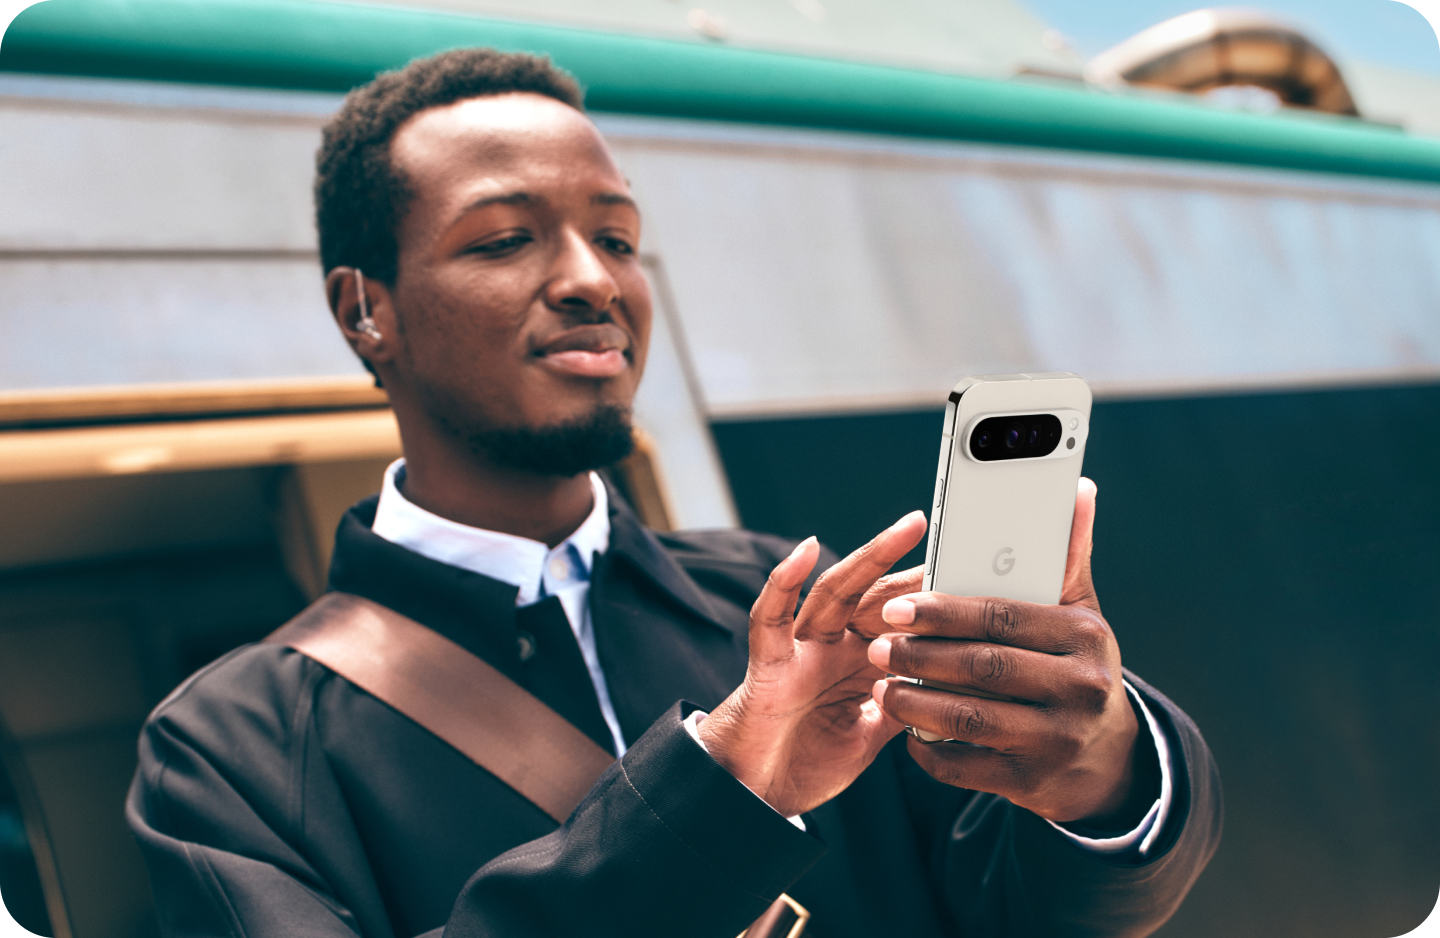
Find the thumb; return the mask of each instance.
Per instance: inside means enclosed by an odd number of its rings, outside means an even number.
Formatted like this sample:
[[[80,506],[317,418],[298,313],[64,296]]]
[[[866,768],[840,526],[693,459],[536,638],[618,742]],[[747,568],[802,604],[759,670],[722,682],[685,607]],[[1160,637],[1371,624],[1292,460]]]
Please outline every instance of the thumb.
[[[1092,480],[1083,477],[1079,480],[1071,532],[1061,604],[1084,604],[1099,613],[1098,598],[1094,590],[1091,568],[1091,555],[1093,544],[1093,530],[1096,508],[1097,487]]]

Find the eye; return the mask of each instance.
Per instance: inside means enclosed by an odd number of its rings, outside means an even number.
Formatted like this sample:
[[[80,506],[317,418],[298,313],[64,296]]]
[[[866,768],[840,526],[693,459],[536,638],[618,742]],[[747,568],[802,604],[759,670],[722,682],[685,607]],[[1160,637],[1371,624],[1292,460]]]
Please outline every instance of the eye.
[[[484,256],[496,256],[510,253],[534,240],[529,234],[517,233],[475,245],[467,249],[467,253],[478,254]]]
[[[623,255],[631,255],[635,252],[633,246],[623,239],[613,236],[603,235],[595,239],[596,243],[608,250],[615,253]]]

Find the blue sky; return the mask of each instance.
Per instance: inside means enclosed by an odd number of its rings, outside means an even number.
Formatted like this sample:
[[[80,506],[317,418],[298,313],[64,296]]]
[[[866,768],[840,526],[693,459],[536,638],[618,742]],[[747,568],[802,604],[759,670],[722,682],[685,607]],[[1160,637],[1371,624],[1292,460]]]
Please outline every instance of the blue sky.
[[[1440,76],[1440,42],[1421,13],[1395,0],[1263,0],[1243,5],[1288,17],[1337,58],[1348,58]],[[1158,22],[1203,6],[1204,2],[1177,0],[1020,0],[1031,11],[1072,40],[1085,55],[1093,55]]]

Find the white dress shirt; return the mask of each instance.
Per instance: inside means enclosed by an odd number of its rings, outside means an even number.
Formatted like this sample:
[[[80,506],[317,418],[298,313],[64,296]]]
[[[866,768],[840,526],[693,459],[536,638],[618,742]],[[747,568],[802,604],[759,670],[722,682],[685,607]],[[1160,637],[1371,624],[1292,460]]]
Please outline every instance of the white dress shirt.
[[[372,529],[379,536],[425,557],[518,587],[516,607],[526,607],[550,596],[558,596],[578,643],[597,696],[602,715],[611,732],[617,757],[625,754],[626,748],[598,657],[588,601],[590,576],[596,556],[607,551],[610,533],[607,492],[598,475],[590,474],[594,505],[588,517],[572,535],[553,549],[538,541],[460,524],[426,511],[403,497],[397,486],[405,467],[403,458],[387,467]]]
[[[1167,740],[1148,706],[1127,680],[1124,685],[1133,702],[1138,706],[1156,750],[1161,776],[1161,792],[1137,827],[1128,833],[1112,837],[1085,837],[1053,822],[1048,822],[1068,838],[1091,851],[1109,855],[1133,852],[1142,858],[1148,855],[1169,814],[1173,795],[1173,771],[1172,754]]]
[[[549,596],[558,596],[573,631],[592,681],[603,717],[612,734],[617,757],[627,751],[597,654],[588,598],[590,578],[596,556],[607,551],[610,534],[607,493],[598,475],[590,473],[594,504],[588,517],[571,536],[554,548],[526,538],[467,526],[441,517],[416,506],[400,493],[397,483],[403,478],[404,460],[397,460],[386,471],[372,529],[377,535],[428,558],[457,567],[518,587],[516,607],[529,606]],[[1146,704],[1127,682],[1125,687],[1141,711],[1159,757],[1162,792],[1136,829],[1116,837],[1087,837],[1052,824],[1062,834],[1087,850],[1105,854],[1134,852],[1145,857],[1168,816],[1172,797],[1172,758],[1167,741]],[[706,714],[697,710],[685,721],[685,729],[703,747],[696,727]],[[804,830],[802,819],[792,817],[792,823]]]

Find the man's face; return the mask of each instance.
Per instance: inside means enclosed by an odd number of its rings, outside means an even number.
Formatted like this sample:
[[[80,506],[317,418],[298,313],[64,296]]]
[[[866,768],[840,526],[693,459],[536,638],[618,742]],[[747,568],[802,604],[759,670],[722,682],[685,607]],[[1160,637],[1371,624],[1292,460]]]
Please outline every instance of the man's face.
[[[402,344],[392,367],[429,414],[449,431],[470,438],[496,431],[522,432],[583,424],[603,412],[629,409],[643,368],[651,324],[651,300],[638,258],[640,219],[625,182],[594,125],[579,112],[553,99],[533,94],[511,94],[467,100],[421,112],[404,124],[392,139],[390,158],[408,181],[413,196],[398,231],[399,266],[392,294]]]

